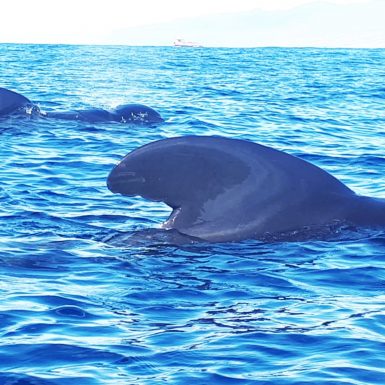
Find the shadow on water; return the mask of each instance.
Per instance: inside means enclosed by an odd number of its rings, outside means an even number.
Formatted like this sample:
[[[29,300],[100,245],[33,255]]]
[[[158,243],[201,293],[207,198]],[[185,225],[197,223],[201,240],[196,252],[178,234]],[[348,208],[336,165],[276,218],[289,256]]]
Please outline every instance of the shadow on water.
[[[96,385],[100,382],[93,378],[84,376],[82,377],[72,377],[68,376],[66,379],[65,377],[58,379],[45,379],[41,377],[37,376],[33,376],[25,374],[12,373],[6,372],[0,372],[0,383],[3,385],[68,385],[73,384],[75,380],[78,384],[87,385]]]

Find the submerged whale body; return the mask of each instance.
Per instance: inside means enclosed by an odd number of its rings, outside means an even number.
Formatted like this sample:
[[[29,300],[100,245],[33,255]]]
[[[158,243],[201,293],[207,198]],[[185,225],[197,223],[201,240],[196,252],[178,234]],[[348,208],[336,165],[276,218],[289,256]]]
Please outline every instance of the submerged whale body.
[[[112,121],[126,123],[155,123],[164,122],[159,113],[150,107],[140,104],[129,104],[118,106],[113,110],[109,111],[102,109],[95,109],[68,111],[50,112],[42,112],[39,107],[24,96],[10,90],[4,88],[0,88],[0,116],[17,115],[29,115],[68,120],[77,120],[89,122],[103,122]]]
[[[269,147],[243,140],[204,136],[186,136],[157,141],[139,148],[126,155],[118,165],[114,167],[107,179],[107,186],[112,192],[130,196],[138,195],[150,200],[164,202],[173,209],[169,218],[162,226],[166,229],[174,229],[185,235],[213,242],[237,241],[247,239],[266,239],[266,235],[283,234],[341,222],[362,226],[385,226],[385,200],[359,196],[337,179],[320,168],[296,157]]]

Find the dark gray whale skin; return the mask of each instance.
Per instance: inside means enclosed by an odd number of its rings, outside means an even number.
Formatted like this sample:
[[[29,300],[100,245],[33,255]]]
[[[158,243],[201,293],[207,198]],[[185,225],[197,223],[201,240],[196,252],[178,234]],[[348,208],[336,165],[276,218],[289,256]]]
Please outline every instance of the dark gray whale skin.
[[[50,118],[69,120],[77,120],[89,122],[100,122],[113,121],[123,123],[159,123],[164,121],[158,112],[147,106],[139,104],[128,104],[126,105],[118,106],[115,110],[109,111],[102,109],[77,110],[73,111],[55,112],[47,112],[43,115]]]
[[[244,140],[205,136],[186,136],[166,139],[150,143],[131,152],[112,170],[107,179],[107,187],[114,193],[130,196],[138,195],[150,200],[164,202],[173,209],[169,219],[164,223],[163,228],[176,230],[185,235],[212,242],[240,241],[246,239],[262,239],[267,235],[296,231],[305,228],[313,228],[338,222],[368,227],[375,226],[385,227],[385,200],[372,198],[358,195],[334,177],[315,165],[281,151]]]
[[[159,113],[150,107],[140,104],[129,104],[118,106],[113,110],[109,111],[102,109],[96,109],[54,112],[42,112],[39,107],[24,96],[13,91],[4,88],[0,88],[0,116],[18,115],[39,116],[67,120],[78,120],[92,123],[97,122],[107,122],[112,121],[124,123],[133,123],[137,124],[150,123],[159,123],[164,121]]]
[[[0,88],[0,116],[8,115],[15,113],[22,113],[26,108],[30,108],[34,107],[33,103],[26,97],[15,92],[4,88]]]

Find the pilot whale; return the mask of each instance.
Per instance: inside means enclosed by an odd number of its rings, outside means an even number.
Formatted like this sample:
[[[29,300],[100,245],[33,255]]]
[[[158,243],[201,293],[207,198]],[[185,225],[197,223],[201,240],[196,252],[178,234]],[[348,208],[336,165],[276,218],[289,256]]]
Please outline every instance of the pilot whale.
[[[28,109],[32,109],[36,107],[29,99],[22,95],[10,90],[4,88],[0,88],[0,116],[8,115],[17,112],[24,110],[24,113]]]
[[[0,88],[0,116],[19,115],[38,116],[68,120],[77,120],[89,122],[102,122],[113,121],[126,123],[159,123],[164,120],[157,111],[147,106],[140,104],[128,104],[119,106],[112,110],[97,109],[79,110],[72,111],[46,112],[41,111],[40,108],[26,97],[13,91],[4,88]]]
[[[297,157],[266,146],[243,140],[212,136],[186,136],[160,140],[143,146],[129,153],[112,170],[107,179],[107,186],[110,191],[128,196],[141,196],[146,199],[163,202],[172,208],[172,213],[163,225],[163,229],[174,229],[185,235],[207,241],[214,242],[240,241],[246,239],[264,239],[270,235],[280,235],[305,229],[309,230],[335,223],[346,223],[359,226],[385,226],[385,199],[377,199],[358,195],[344,184],[322,169]]]

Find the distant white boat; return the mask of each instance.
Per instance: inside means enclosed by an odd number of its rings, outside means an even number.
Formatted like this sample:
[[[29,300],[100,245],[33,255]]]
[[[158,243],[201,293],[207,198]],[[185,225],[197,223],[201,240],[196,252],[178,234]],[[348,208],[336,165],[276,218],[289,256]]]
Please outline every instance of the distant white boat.
[[[203,47],[199,43],[188,41],[181,39],[176,39],[173,44],[173,46],[178,47]]]

